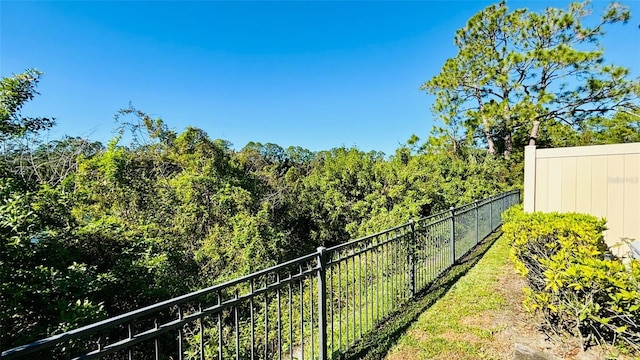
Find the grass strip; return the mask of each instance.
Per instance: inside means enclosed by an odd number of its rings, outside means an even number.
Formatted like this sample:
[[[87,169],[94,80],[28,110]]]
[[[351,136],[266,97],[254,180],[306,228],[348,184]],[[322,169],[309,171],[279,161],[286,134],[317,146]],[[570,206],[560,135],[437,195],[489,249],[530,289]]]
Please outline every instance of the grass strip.
[[[507,261],[509,248],[504,240],[499,240],[500,232],[491,235],[475,249],[460,260],[429,287],[418,295],[376,329],[372,331],[341,357],[334,353],[334,358],[353,359],[381,359],[386,356],[391,359],[406,358],[418,359],[437,358],[449,359],[472,358],[482,358],[482,342],[491,340],[491,331],[462,325],[459,321],[462,317],[499,307],[505,303],[504,299],[494,291],[496,279]],[[474,341],[469,341],[470,335]]]
[[[470,322],[469,319],[480,318],[488,312],[499,309],[507,305],[506,300],[498,291],[498,279],[508,260],[509,246],[505,238],[499,238],[477,263],[477,264],[456,282],[443,297],[421,315],[408,331],[398,340],[397,345],[387,354],[387,359],[411,358],[416,359],[457,359],[500,358],[499,354],[492,350],[493,333],[500,330],[486,324],[480,320]]]

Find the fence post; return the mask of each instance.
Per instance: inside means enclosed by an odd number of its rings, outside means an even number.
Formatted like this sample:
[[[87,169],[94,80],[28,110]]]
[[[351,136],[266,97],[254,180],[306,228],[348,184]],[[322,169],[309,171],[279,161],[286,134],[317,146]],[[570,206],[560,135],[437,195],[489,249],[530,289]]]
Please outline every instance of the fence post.
[[[499,219],[497,225],[496,223],[496,228],[501,225],[502,221],[502,214],[504,210],[504,198],[501,194],[501,196],[499,204]]]
[[[521,193],[518,189],[517,192],[517,198],[516,196],[517,200],[517,203],[520,203],[521,199]]]
[[[478,245],[479,241],[479,221],[478,204],[478,200],[474,200],[475,223],[475,242],[476,246]]]
[[[319,360],[325,360],[328,358],[327,353],[327,322],[326,299],[326,266],[327,262],[326,255],[326,247],[317,247],[318,277],[318,286],[317,290],[318,302],[319,348]]]
[[[454,207],[450,207],[451,224],[450,229],[450,237],[451,251],[450,249],[451,255],[451,262],[452,266],[456,262],[455,255],[455,209]]]
[[[507,203],[508,199],[506,195],[503,195],[502,203],[502,207],[500,221],[501,226],[502,224],[502,215],[506,210],[508,207]]]
[[[493,231],[493,223],[492,219],[493,215],[492,212],[493,205],[493,201],[492,197],[490,197],[489,206],[489,233],[490,235]]]
[[[415,253],[416,241],[415,224],[413,219],[409,220],[411,234],[411,238],[408,251],[409,255],[409,274],[410,278],[409,281],[409,285],[410,297],[413,298],[416,292],[416,274]]]

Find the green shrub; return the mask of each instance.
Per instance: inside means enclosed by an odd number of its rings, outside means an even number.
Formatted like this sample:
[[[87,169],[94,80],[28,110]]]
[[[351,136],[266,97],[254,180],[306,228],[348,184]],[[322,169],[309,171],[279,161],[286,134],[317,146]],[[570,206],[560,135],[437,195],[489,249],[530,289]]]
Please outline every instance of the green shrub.
[[[512,243],[511,257],[517,270],[527,280],[529,288],[525,290],[525,306],[528,310],[540,312],[545,320],[544,329],[559,334],[568,334],[582,338],[584,347],[595,343],[606,343],[620,346],[635,352],[640,352],[640,262],[634,259],[627,265],[609,254],[602,233],[605,229],[605,220],[582,214],[535,213],[525,214],[521,208],[513,208],[504,215],[503,233]]]

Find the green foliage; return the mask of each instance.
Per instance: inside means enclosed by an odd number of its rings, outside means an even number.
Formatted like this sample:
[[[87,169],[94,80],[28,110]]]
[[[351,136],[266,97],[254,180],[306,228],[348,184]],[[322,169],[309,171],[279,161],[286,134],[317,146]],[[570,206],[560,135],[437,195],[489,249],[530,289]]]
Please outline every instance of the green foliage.
[[[390,157],[378,152],[364,152],[354,148],[339,148],[315,153],[299,147],[283,148],[275,144],[250,143],[237,152],[224,140],[210,138],[203,130],[190,127],[181,132],[172,131],[164,122],[130,106],[117,114],[118,134],[106,146],[80,138],[68,137],[47,142],[21,135],[41,129],[35,126],[3,135],[3,151],[0,155],[0,222],[2,254],[0,268],[3,290],[0,296],[0,320],[5,331],[0,336],[5,349],[95,321],[228,280],[312,252],[319,245],[333,245],[510,188],[507,164],[463,145],[451,150],[442,139],[432,138],[429,144],[420,147],[416,135]],[[23,96],[23,102],[32,99],[33,88],[26,88],[32,95]]]
[[[36,87],[42,75],[41,72],[35,69],[29,69],[20,74],[15,74],[11,77],[5,77],[0,80],[0,139],[17,137],[49,128],[54,125],[54,119],[42,117],[25,117],[20,114],[21,109],[25,103],[33,99],[37,94]]]
[[[2,257],[0,257],[0,276],[3,290],[0,295],[0,320],[3,330],[1,337],[3,344],[19,344],[38,337],[42,337],[99,319],[106,315],[101,302],[92,296],[103,286],[95,267],[76,261],[80,260],[70,235],[75,222],[69,213],[71,199],[68,195],[44,185],[38,192],[21,192],[11,180],[1,180],[0,185],[0,242]]]
[[[547,8],[542,14],[519,8],[510,12],[505,1],[490,6],[473,16],[462,29],[457,30],[454,40],[459,53],[446,61],[441,72],[423,85],[421,89],[434,94],[436,99],[433,109],[450,129],[449,135],[457,140],[461,134],[471,143],[486,145],[491,154],[501,153],[504,158],[510,158],[513,152],[520,152],[531,136],[538,137],[538,145],[556,146],[565,139],[573,137],[585,122],[592,121],[616,110],[637,107],[637,98],[640,91],[640,82],[628,78],[628,69],[605,63],[600,40],[605,34],[605,27],[611,24],[629,21],[629,10],[617,3],[610,4],[599,21],[590,19],[589,3],[571,3],[567,9]],[[533,123],[540,122],[541,135],[532,134]]]
[[[592,119],[584,124],[584,129],[581,135],[580,144],[606,144],[625,143],[640,142],[640,109],[636,109],[624,110],[616,113],[610,118],[598,118]]]
[[[379,199],[384,193],[388,185],[383,176],[383,155],[375,152],[365,153],[353,148],[337,148],[329,151],[325,151],[318,154],[318,163],[304,180],[305,189],[304,200],[311,209],[312,221],[317,225],[311,234],[313,241],[321,244],[330,245],[341,243],[353,237],[357,232],[358,226],[374,207],[387,206],[386,201]]]
[[[605,228],[605,221],[589,215],[579,214],[538,213],[524,214],[521,208],[509,210],[505,215],[504,234],[512,243],[511,257],[517,269],[527,280],[529,287],[526,291],[525,305],[528,309],[542,313],[546,321],[545,329],[559,334],[568,333],[581,338],[585,346],[595,342],[619,345],[636,352],[640,352],[640,325],[638,321],[640,314],[640,262],[633,259],[627,267],[617,258],[610,259],[601,233]]]

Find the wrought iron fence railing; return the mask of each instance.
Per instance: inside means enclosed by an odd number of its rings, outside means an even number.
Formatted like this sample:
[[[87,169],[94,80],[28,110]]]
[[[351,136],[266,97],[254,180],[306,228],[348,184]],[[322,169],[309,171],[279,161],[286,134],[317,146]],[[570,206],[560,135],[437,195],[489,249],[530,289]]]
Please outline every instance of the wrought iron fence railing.
[[[519,191],[511,191],[424,218],[330,248],[318,248],[317,252],[220,284],[2,352],[1,359],[49,358],[72,359],[221,359],[225,358],[248,359],[335,359],[420,291],[424,289],[500,225],[502,212],[520,201]]]

